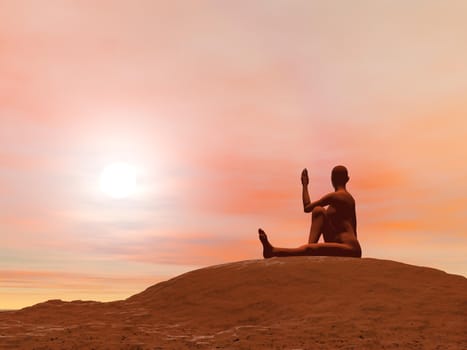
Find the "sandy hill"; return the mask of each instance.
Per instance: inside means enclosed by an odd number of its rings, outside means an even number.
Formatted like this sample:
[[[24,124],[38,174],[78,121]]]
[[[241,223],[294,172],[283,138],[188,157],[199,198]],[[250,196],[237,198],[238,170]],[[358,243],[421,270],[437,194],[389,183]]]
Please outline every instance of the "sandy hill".
[[[0,349],[248,349],[467,349],[467,278],[429,268],[414,266],[386,260],[325,257],[298,257],[243,261],[209,267],[189,272],[167,281],[155,285],[123,301],[104,303],[80,301],[68,302],[53,300],[17,311],[0,313]]]

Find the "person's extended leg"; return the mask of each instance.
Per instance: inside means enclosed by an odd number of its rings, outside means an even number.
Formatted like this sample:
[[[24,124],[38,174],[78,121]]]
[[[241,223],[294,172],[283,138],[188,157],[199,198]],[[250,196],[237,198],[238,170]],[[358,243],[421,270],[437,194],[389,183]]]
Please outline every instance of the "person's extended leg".
[[[361,257],[361,251],[360,249],[349,244],[339,243],[316,243],[308,244],[295,248],[283,248],[273,247],[268,240],[267,236],[263,230],[259,228],[259,236],[260,240],[263,245],[263,258],[269,258],[274,256],[278,257],[297,256],[338,256],[357,257]]]
[[[323,207],[319,206],[316,206],[312,211],[312,222],[310,230],[309,238],[308,243],[317,243],[319,240],[321,234],[325,226],[326,215],[326,211]]]
[[[360,257],[361,253],[350,245],[342,243],[314,243],[301,246],[297,248],[279,248],[273,247],[272,252],[272,256],[282,257],[291,256],[337,256],[356,257]]]

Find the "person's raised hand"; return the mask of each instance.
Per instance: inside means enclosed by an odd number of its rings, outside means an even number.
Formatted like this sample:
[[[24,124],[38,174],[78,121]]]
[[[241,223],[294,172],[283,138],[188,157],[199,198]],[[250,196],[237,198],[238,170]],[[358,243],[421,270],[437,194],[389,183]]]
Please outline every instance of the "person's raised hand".
[[[303,170],[301,174],[301,179],[302,185],[306,186],[307,185],[309,184],[309,179],[307,170],[306,168],[304,169]]]

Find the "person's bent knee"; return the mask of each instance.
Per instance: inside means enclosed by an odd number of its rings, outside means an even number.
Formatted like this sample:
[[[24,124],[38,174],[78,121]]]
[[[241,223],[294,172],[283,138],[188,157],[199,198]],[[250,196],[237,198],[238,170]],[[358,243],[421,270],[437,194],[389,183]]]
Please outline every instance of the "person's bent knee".
[[[312,216],[315,217],[315,216],[324,215],[326,212],[325,208],[320,206],[315,206],[317,207],[313,208],[312,212]]]

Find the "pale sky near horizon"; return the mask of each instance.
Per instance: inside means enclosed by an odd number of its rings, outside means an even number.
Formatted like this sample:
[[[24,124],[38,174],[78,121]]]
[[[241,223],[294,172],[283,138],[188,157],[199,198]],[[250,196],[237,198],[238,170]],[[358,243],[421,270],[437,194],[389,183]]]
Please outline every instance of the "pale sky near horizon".
[[[262,258],[256,229],[262,227],[275,245],[293,247],[306,243],[311,217],[302,211],[300,173],[305,166],[309,170],[311,196],[315,199],[332,190],[329,171],[337,164],[347,165],[351,179],[348,188],[357,201],[358,233],[365,257],[395,260],[467,276],[467,225],[464,212],[467,207],[467,144],[467,26],[465,1],[144,1],[45,1],[0,0],[0,309],[19,308],[50,299],[88,299],[105,301],[125,298],[156,283],[193,269],[232,261]],[[122,160],[137,168],[138,192],[124,199],[111,199],[99,190],[99,177],[105,166]]]

